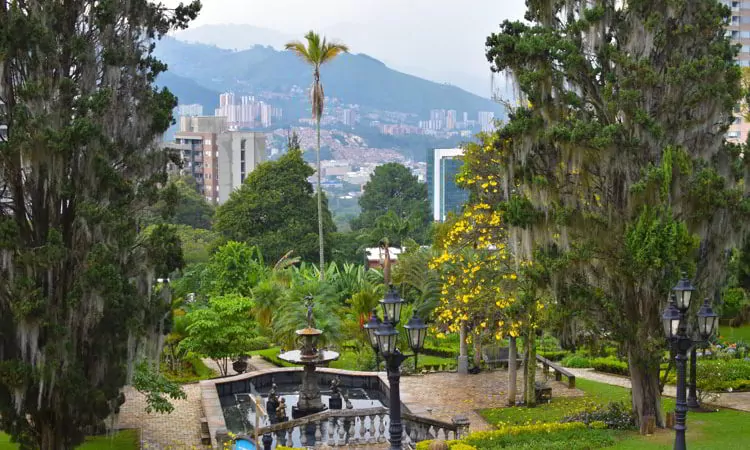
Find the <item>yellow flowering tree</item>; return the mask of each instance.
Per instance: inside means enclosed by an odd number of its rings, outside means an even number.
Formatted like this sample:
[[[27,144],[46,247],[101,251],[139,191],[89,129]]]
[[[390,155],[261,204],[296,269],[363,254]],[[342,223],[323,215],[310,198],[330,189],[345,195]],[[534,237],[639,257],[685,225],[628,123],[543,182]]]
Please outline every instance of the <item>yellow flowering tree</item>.
[[[437,320],[447,332],[460,332],[464,327],[474,331],[473,336],[493,335],[496,340],[511,337],[511,353],[515,347],[515,337],[524,336],[525,357],[532,362],[525,364],[526,404],[534,404],[534,372],[535,364],[534,339],[539,320],[539,311],[544,307],[536,292],[536,277],[539,271],[529,262],[517,259],[513,248],[514,236],[508,234],[506,223],[507,208],[517,208],[507,202],[498,177],[503,165],[503,144],[495,135],[481,134],[478,143],[468,144],[465,150],[463,167],[456,182],[470,192],[470,197],[461,214],[453,218],[447,231],[435,242],[441,253],[431,261],[431,267],[439,270],[441,275],[441,300],[436,312]],[[509,402],[515,403],[515,364],[509,364],[511,390]],[[515,355],[511,355],[510,360],[515,360]]]

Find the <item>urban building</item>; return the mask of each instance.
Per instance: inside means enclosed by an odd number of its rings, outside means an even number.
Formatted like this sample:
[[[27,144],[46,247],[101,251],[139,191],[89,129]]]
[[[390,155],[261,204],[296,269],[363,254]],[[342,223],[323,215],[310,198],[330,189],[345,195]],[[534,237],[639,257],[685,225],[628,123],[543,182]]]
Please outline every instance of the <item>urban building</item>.
[[[192,117],[197,116],[203,116],[203,106],[200,104],[190,104],[186,105],[178,105],[174,114],[178,117],[188,116]]]
[[[232,191],[240,187],[248,174],[254,170],[259,164],[265,161],[265,154],[266,138],[264,133],[254,132],[230,131],[218,134],[218,182],[217,203],[222,204],[227,200]]]
[[[464,204],[468,199],[468,191],[461,189],[456,183],[455,179],[462,165],[463,149],[459,148],[451,149],[429,149],[427,157],[426,179],[428,187],[428,197],[433,211],[433,220],[440,222],[445,220],[449,212],[459,212]]]
[[[723,3],[731,8],[732,16],[727,28],[727,32],[733,43],[741,45],[740,51],[737,57],[738,64],[742,67],[750,67],[750,0],[722,0]],[[735,121],[730,127],[727,133],[727,140],[733,142],[746,142],[750,129],[750,123],[742,118],[742,108],[739,104],[735,111],[736,116]]]
[[[479,111],[478,116],[478,123],[480,127],[483,132],[489,132],[494,130],[494,113],[486,111]]]
[[[271,126],[273,121],[282,117],[282,110],[264,102],[256,100],[255,96],[245,96],[237,97],[233,92],[228,92],[220,95],[220,105],[215,111],[215,115],[226,117],[228,126],[230,130],[236,130],[260,127],[267,128]]]
[[[356,116],[355,115],[355,111],[351,109],[343,109],[341,112],[341,122],[345,125],[351,127],[355,125]]]
[[[205,116],[190,117],[184,116],[180,118],[180,129],[175,135],[175,141],[167,144],[167,147],[179,151],[182,159],[182,168],[170,167],[172,172],[194,177],[202,195],[210,202],[217,204],[224,203],[232,191],[241,185],[247,175],[265,160],[265,134],[256,132],[230,131],[225,117]]]
[[[446,127],[448,130],[452,130],[456,128],[457,120],[457,112],[454,110],[448,110],[446,116]]]

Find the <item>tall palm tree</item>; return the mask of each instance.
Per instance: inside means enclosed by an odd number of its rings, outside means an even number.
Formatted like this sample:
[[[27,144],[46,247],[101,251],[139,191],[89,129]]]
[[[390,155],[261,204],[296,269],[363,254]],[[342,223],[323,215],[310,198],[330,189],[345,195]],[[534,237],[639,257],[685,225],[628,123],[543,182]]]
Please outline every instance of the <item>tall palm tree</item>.
[[[320,279],[323,280],[325,276],[324,261],[324,244],[322,198],[320,154],[320,124],[324,108],[324,93],[320,78],[320,69],[323,64],[329,62],[342,53],[348,52],[348,47],[344,44],[333,42],[327,42],[324,36],[321,40],[321,36],[311,30],[304,37],[307,42],[307,46],[302,41],[293,41],[286,44],[286,49],[292,51],[305,62],[313,67],[313,81],[311,89],[312,116],[316,121],[317,143],[317,202],[319,235]]]

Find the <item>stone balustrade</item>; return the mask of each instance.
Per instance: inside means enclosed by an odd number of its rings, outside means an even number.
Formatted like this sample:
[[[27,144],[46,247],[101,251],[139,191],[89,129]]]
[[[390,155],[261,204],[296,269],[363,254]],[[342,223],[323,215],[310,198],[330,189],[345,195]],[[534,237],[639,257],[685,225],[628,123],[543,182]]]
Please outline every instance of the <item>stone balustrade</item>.
[[[260,436],[268,433],[273,439],[272,448],[278,445],[293,446],[300,445],[306,447],[319,448],[323,446],[334,447],[370,446],[387,442],[389,435],[388,429],[389,425],[388,408],[378,407],[356,410],[329,410],[297,419],[262,427],[258,431]],[[417,442],[429,439],[457,439],[468,433],[468,421],[458,419],[450,423],[411,414],[403,413],[404,430],[402,439],[404,445],[412,446]]]

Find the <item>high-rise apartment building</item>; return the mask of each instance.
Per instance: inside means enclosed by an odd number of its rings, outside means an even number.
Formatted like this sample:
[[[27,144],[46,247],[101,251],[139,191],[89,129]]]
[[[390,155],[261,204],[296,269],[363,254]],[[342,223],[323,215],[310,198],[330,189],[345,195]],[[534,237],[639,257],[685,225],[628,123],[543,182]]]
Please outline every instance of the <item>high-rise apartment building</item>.
[[[265,161],[266,136],[262,133],[254,132],[229,131],[218,135],[218,187],[217,204],[225,203],[232,191],[240,187],[248,174],[254,170],[259,164]]]
[[[215,111],[215,116],[222,116],[227,118],[227,124],[230,130],[238,130],[246,128],[250,128],[261,127],[265,128],[270,127],[274,118],[280,119],[283,111],[279,108],[275,108],[265,102],[256,100],[255,96],[242,96],[238,98],[234,93],[228,92],[220,95],[220,105]]]
[[[454,110],[448,110],[446,114],[446,127],[448,130],[452,130],[456,128],[457,118],[457,112]]]
[[[441,222],[445,220],[449,212],[459,212],[468,198],[469,192],[457,186],[455,179],[463,163],[462,157],[464,152],[460,147],[451,149],[429,149],[427,157],[426,179],[428,187],[428,197],[433,211],[433,220]]]
[[[188,104],[186,105],[179,105],[177,106],[175,115],[179,117],[186,116],[194,117],[195,116],[203,116],[203,105],[199,104]]]
[[[478,123],[481,128],[482,132],[489,132],[494,130],[494,113],[486,111],[478,111]]]
[[[353,127],[356,119],[355,112],[353,109],[343,109],[341,113],[341,122],[345,125],[351,127]]]
[[[731,8],[732,15],[728,27],[727,32],[733,43],[738,44],[742,46],[737,57],[738,64],[742,67],[750,67],[750,0],[722,0],[723,3]],[[750,131],[750,122],[745,121],[739,113],[739,105],[735,113],[737,117],[727,133],[727,140],[734,142],[745,142]]]
[[[175,135],[175,141],[166,145],[180,152],[183,164],[181,169],[172,166],[172,171],[178,171],[182,175],[190,175],[194,177],[202,195],[210,202],[217,204],[225,202],[232,191],[241,185],[247,175],[265,160],[265,137],[263,133],[251,132],[229,131],[226,117],[205,116],[201,117],[180,117],[180,130]]]

